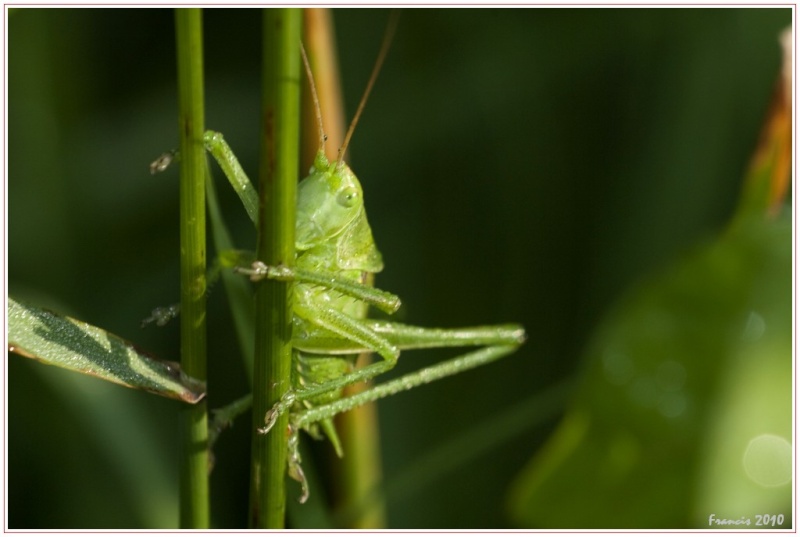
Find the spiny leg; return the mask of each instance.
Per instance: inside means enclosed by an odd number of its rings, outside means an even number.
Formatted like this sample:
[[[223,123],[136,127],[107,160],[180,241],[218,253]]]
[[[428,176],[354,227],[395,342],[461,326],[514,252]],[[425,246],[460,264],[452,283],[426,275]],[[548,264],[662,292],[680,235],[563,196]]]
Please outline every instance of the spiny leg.
[[[455,329],[431,329],[391,322],[371,320],[360,321],[376,334],[381,334],[401,349],[481,345],[524,343],[525,336],[524,329],[518,325],[502,325]],[[293,267],[265,265],[259,261],[253,261],[251,269],[237,268],[238,272],[249,275],[254,282],[265,278],[314,284],[329,288],[377,307],[390,314],[395,312],[400,306],[400,299],[396,295],[325,272],[314,272]],[[337,353],[349,353],[375,350],[371,346],[358,347],[349,344],[359,341],[344,334],[344,338],[337,343],[329,338],[320,338],[320,345],[324,341],[325,350],[321,346],[319,351],[332,350]],[[312,353],[316,351],[313,337],[305,342],[310,346],[304,348]],[[330,349],[330,344],[334,345],[334,349]]]
[[[380,354],[384,360],[332,380],[286,392],[281,398],[265,415],[265,426],[257,430],[264,435],[273,427],[279,417],[291,408],[295,401],[308,399],[346,386],[358,382],[365,381],[393,368],[399,355],[399,350],[382,336],[376,334],[361,320],[349,316],[333,308],[307,303],[297,303],[294,307],[295,314],[309,322]]]
[[[204,135],[204,144],[207,150],[217,162],[242,202],[249,217],[255,225],[258,221],[258,210],[259,202],[257,192],[241,166],[233,152],[225,141],[221,133],[207,130]]]
[[[452,347],[487,346],[494,345],[518,345],[524,343],[526,336],[523,326],[515,324],[492,325],[458,328],[427,328],[387,321],[371,319],[366,319],[362,322],[375,333],[385,338],[400,350]],[[367,352],[371,349],[359,347],[349,340],[331,338],[323,334],[311,333],[303,335],[302,339],[294,342],[295,347],[306,352],[324,354],[347,354]]]
[[[427,328],[387,321],[373,320],[367,320],[366,324],[375,332],[385,337],[400,349],[416,349],[450,347],[482,346],[519,345],[525,342],[527,336],[523,327],[517,324],[490,325],[460,328]]]
[[[291,416],[290,432],[295,435],[290,441],[290,453],[289,472],[292,477],[300,482],[303,488],[303,494],[300,499],[301,503],[308,499],[308,487],[301,467],[296,435],[299,429],[334,416],[370,402],[480,366],[499,359],[516,351],[520,345],[507,345],[489,346],[403,376],[399,378],[376,386],[358,394],[299,412]]]
[[[367,321],[367,323],[403,348],[462,346],[482,342],[501,342],[506,344],[491,345],[403,376],[397,379],[378,385],[358,394],[298,412],[291,416],[289,433],[288,474],[302,485],[300,502],[304,503],[309,496],[308,485],[301,464],[298,433],[300,429],[373,401],[492,362],[516,351],[525,338],[524,330],[519,325],[507,325],[454,329],[429,329],[379,321]],[[380,362],[331,382],[319,385],[304,392],[287,392],[279,403],[268,412],[267,425],[258,432],[267,433],[273,425],[278,415],[290,409],[296,400],[309,397],[372,377],[395,366],[393,362]]]
[[[425,328],[397,323],[367,319],[362,321],[377,333],[383,335],[392,343],[402,350],[429,348],[457,347],[471,345],[507,346],[516,348],[525,341],[525,333],[522,327],[514,324],[451,329]],[[311,397],[355,383],[351,376],[345,375],[339,379],[344,379],[344,383],[335,382],[331,384],[318,385],[300,390],[300,398],[297,392],[289,392],[280,404],[284,407],[282,411],[287,411],[296,400]],[[216,411],[214,423],[228,423],[237,415],[247,409],[252,396],[248,395]],[[353,352],[359,352],[359,348],[343,347]],[[352,345],[352,342],[344,342],[344,345]],[[330,339],[324,339],[325,344],[329,343]]]
[[[232,268],[238,273],[248,275],[253,282],[269,279],[280,281],[291,281],[316,285],[336,291],[374,306],[390,314],[395,313],[401,304],[400,298],[396,295],[349,279],[343,278],[337,273],[321,271],[311,271],[295,267],[288,267],[284,265],[269,266],[257,260],[252,252],[241,250],[226,250],[219,253],[212,269],[217,271]],[[249,264],[251,268],[244,267]],[[213,276],[218,277],[218,272]]]
[[[409,349],[478,346],[488,346],[487,349],[515,349],[525,341],[526,336],[523,327],[514,324],[453,329],[424,328],[383,321],[367,320],[362,321],[353,319],[335,311],[335,315],[345,317],[350,322],[363,326],[400,349]],[[290,408],[294,401],[306,399],[353,384],[369,380],[393,368],[396,360],[387,360],[375,363],[333,380],[289,392],[265,416],[265,427],[258,430],[267,433],[279,416]],[[462,363],[456,358],[439,365],[456,364]],[[484,362],[480,362],[453,372],[469,369]],[[319,322],[324,319],[324,315],[318,315],[314,322]],[[377,347],[364,345],[366,350],[375,350]],[[345,336],[350,343],[356,338]],[[475,351],[480,356],[486,349]],[[466,363],[474,363],[472,358]],[[331,329],[329,325],[322,325],[326,328]],[[488,355],[493,356],[493,350]],[[499,356],[505,356],[509,351]],[[489,362],[496,358],[485,360]]]
[[[297,412],[292,418],[293,426],[300,428],[334,416],[370,402],[425,384],[489,363],[512,353],[517,349],[519,345],[500,345],[487,347],[459,356],[438,364],[410,373],[399,378],[373,387],[361,393],[326,404]]]
[[[395,347],[402,350],[411,349],[480,346],[491,348],[516,348],[524,342],[526,337],[524,330],[521,326],[512,324],[504,325],[451,329],[424,328],[397,323],[367,319],[356,321],[387,341]],[[299,389],[295,393],[298,400],[306,399],[359,382],[367,381],[393,368],[396,363],[388,359],[384,361],[375,363],[327,382]],[[363,350],[375,350],[375,346],[363,349],[352,348],[349,352],[359,352]],[[307,352],[314,352],[309,346]]]
[[[400,298],[393,294],[342,277],[337,273],[333,273],[317,271],[311,271],[295,267],[288,267],[283,265],[269,266],[260,261],[254,261],[249,269],[241,267],[236,268],[237,272],[248,275],[252,281],[259,281],[266,278],[281,281],[292,281],[317,285],[334,290],[372,305],[390,314],[396,312],[401,304]]]
[[[258,199],[257,194],[245,172],[221,134],[213,131],[205,131],[204,136],[204,144],[206,148],[219,164],[227,178],[239,196],[252,221],[257,223]],[[233,253],[236,260],[245,256],[242,252],[234,251],[226,251],[219,254],[207,272],[207,293],[219,277],[223,268],[232,268],[237,265],[231,264],[231,259],[226,259],[226,254]],[[141,322],[142,328],[154,322],[158,326],[163,326],[180,314],[180,304],[172,305],[153,309],[150,316]],[[156,174],[165,171],[174,161],[179,160],[180,155],[177,150],[171,150],[161,155],[150,164],[150,174]],[[207,180],[211,181],[210,170],[207,165]],[[254,256],[250,255],[246,262],[251,263]],[[244,261],[237,264],[245,264]]]
[[[257,225],[258,217],[258,194],[237,159],[235,155],[221,133],[209,130],[204,133],[204,144],[206,149],[217,162],[242,202],[248,215],[253,223]],[[179,154],[175,149],[163,154],[150,164],[150,174],[162,173],[174,161],[179,159]]]
[[[383,357],[386,361],[395,362],[401,352],[385,336],[377,334],[364,320],[352,317],[332,307],[321,305],[308,301],[298,301],[294,305],[295,315],[314,325],[355,343],[363,348],[377,353]]]

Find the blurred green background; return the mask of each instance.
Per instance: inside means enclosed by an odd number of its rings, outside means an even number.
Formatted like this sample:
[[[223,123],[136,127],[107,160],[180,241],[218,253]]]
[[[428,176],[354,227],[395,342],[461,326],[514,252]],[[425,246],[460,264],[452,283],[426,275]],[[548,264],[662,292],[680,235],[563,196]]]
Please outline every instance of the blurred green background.
[[[351,145],[351,164],[364,186],[370,223],[387,266],[376,284],[403,297],[402,321],[428,327],[521,322],[530,336],[523,349],[499,362],[380,402],[381,436],[390,528],[493,528],[525,523],[509,516],[509,486],[553,431],[565,410],[591,334],[604,314],[629,285],[676,260],[693,246],[716,236],[731,217],[780,66],[779,32],[791,24],[791,9],[404,9],[396,38]],[[178,143],[172,10],[162,9],[18,9],[8,19],[8,281],[11,294],[101,326],[168,360],[178,358],[178,325],[140,330],[139,323],[153,307],[178,301],[178,174],[148,175],[149,162]],[[8,355],[8,523],[11,528],[173,527],[177,525],[178,404]],[[222,131],[247,170],[255,177],[259,112],[261,19],[250,9],[208,9],[205,13],[207,127]],[[376,57],[389,12],[383,10],[335,10],[341,68],[348,114],[354,110]],[[244,420],[219,440],[211,483],[214,527],[245,527],[248,490],[249,431]],[[247,387],[221,286],[209,296],[209,408],[220,406],[243,394]],[[254,245],[255,235],[235,195],[219,187],[240,248]],[[400,374],[447,357],[447,353],[407,352],[395,371]]]

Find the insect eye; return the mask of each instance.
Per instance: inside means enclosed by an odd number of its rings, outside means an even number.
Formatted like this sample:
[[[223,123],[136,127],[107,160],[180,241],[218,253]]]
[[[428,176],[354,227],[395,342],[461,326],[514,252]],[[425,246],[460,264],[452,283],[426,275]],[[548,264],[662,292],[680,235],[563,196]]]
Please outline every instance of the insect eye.
[[[337,203],[343,207],[348,208],[352,207],[356,204],[358,197],[358,191],[354,188],[350,187],[344,189],[337,194]]]

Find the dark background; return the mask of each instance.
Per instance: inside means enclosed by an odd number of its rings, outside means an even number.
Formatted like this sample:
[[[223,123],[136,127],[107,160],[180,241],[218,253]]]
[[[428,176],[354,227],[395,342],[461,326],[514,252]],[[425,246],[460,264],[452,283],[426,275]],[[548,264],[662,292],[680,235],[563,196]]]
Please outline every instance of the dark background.
[[[521,322],[530,338],[517,353],[497,363],[380,402],[385,479],[417,474],[389,495],[389,526],[413,528],[485,528],[509,526],[504,507],[509,483],[547,437],[560,413],[550,410],[505,434],[491,432],[493,421],[577,374],[582,350],[598,318],[631,283],[722,228],[732,213],[781,62],[777,34],[792,22],[790,9],[404,9],[396,38],[351,146],[351,164],[363,184],[370,223],[387,266],[376,284],[403,297],[402,320],[427,327]],[[178,301],[178,174],[148,175],[148,162],[178,144],[173,13],[166,9],[21,9],[8,13],[8,280],[10,293],[101,326],[168,360],[178,358],[178,325],[140,330],[139,323],[153,307]],[[177,525],[178,404],[8,355],[8,523],[11,528],[90,527],[173,527]],[[207,127],[222,131],[252,177],[256,175],[259,122],[260,16],[253,10],[208,9],[205,13]],[[348,115],[355,109],[379,48],[388,11],[347,9],[334,12]],[[214,527],[244,527],[246,520],[249,432],[243,420],[219,442],[211,484]],[[223,405],[247,390],[222,288],[212,290],[209,307],[210,408]],[[419,466],[424,457],[478,426],[487,447],[460,464]],[[254,246],[254,234],[236,198],[225,189],[224,201],[240,247]],[[449,355],[408,351],[395,371],[410,371]],[[457,455],[468,447],[449,444]]]

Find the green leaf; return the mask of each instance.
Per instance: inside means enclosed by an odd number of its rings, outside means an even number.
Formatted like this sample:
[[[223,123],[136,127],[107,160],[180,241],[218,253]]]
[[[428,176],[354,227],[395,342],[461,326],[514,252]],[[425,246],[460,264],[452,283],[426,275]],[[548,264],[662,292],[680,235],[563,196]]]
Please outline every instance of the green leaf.
[[[129,342],[104,330],[80,321],[22,303],[8,297],[8,350],[19,355],[126,386],[191,403],[199,402],[205,396],[205,383],[184,374],[178,364],[158,360],[137,349]]]
[[[511,510],[516,522],[526,527],[569,528],[708,528],[710,514],[719,519],[736,520],[749,517],[753,529],[756,513],[784,514],[784,525],[791,519],[791,404],[792,398],[791,219],[772,221],[759,217],[740,222],[714,243],[699,250],[632,290],[600,324],[587,350],[587,369],[570,410],[554,435],[521,473],[511,493]]]

